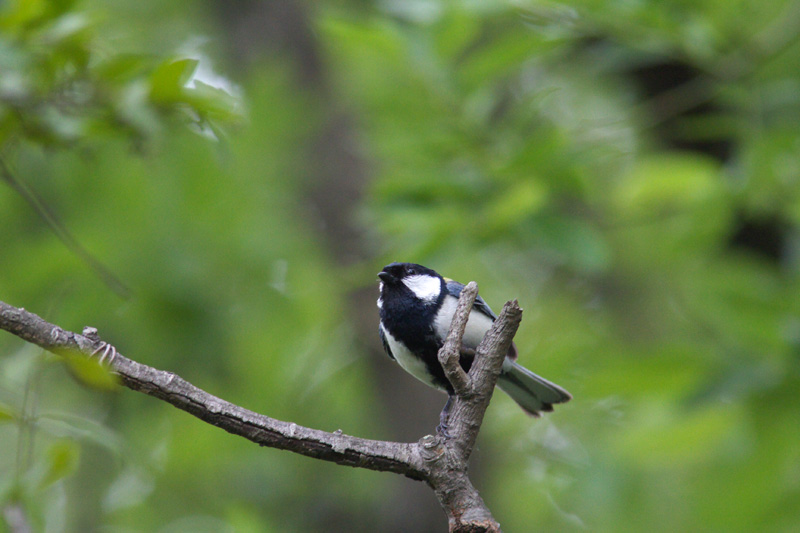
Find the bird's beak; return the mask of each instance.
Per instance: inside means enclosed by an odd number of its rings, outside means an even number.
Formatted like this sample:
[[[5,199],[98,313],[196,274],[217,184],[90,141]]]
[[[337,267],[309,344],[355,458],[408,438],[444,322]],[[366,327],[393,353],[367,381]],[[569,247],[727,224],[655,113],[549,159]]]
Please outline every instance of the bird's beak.
[[[382,271],[377,274],[378,278],[385,282],[390,282],[395,280],[394,276],[388,272],[384,271]]]

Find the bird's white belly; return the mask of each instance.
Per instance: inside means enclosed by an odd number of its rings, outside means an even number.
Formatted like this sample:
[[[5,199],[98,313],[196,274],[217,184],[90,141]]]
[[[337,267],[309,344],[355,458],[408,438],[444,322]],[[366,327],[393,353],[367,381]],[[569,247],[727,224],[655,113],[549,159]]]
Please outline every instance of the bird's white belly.
[[[410,351],[401,343],[400,343],[381,325],[385,337],[395,361],[405,370],[410,374],[427,385],[436,387],[433,382],[433,379],[424,362]]]

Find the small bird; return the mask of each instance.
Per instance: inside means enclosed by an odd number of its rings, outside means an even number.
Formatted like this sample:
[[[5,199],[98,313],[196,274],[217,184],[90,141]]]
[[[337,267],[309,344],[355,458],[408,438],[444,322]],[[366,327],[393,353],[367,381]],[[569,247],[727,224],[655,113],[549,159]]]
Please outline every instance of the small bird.
[[[448,414],[454,392],[438,359],[438,352],[446,338],[464,285],[441,276],[433,270],[414,263],[391,263],[378,274],[380,295],[377,304],[380,311],[380,337],[386,353],[409,373],[424,383],[448,393],[449,397],[440,417],[439,430],[446,436]],[[503,363],[497,386],[506,393],[530,415],[538,417],[540,413],[553,410],[553,404],[565,402],[573,398],[566,390],[533,373],[515,362],[518,353],[513,343]],[[475,351],[497,316],[479,295],[471,311],[463,338],[460,365],[467,372],[474,359]]]

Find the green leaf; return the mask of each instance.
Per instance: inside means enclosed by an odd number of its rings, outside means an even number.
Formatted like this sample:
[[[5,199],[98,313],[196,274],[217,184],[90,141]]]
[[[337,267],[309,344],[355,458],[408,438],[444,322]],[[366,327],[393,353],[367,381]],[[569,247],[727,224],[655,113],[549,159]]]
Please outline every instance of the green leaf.
[[[82,38],[86,37],[87,30],[91,27],[91,20],[85,14],[77,13],[70,13],[59,18],[40,33],[39,38],[42,44],[48,46],[56,47],[70,41],[78,41]]]
[[[133,507],[142,503],[153,491],[155,487],[153,476],[143,469],[129,466],[111,483],[104,497],[103,506],[107,511],[112,512]]]
[[[101,423],[86,417],[66,412],[44,412],[38,418],[38,427],[47,434],[62,438],[67,437],[101,447],[116,456],[122,455],[124,444],[122,438],[110,428],[105,426]]]
[[[148,67],[148,57],[138,54],[120,54],[111,57],[100,63],[94,68],[94,72],[99,76],[104,79],[112,81],[126,81],[142,74]]]
[[[12,32],[24,30],[28,26],[46,15],[48,6],[46,0],[18,0],[11,2],[3,2],[3,9],[0,13],[0,29],[6,30]]]
[[[51,445],[46,454],[46,471],[41,481],[41,487],[45,487],[72,474],[77,468],[80,452],[80,448],[76,442],[70,439],[62,439]]]
[[[65,360],[70,371],[76,378],[84,384],[92,388],[100,390],[114,390],[118,383],[117,377],[105,366],[100,363],[96,357],[87,357],[82,354],[66,354]]]
[[[49,0],[49,4],[52,11],[57,14],[61,14],[66,12],[70,10],[75,6],[76,0]]]
[[[194,87],[185,89],[184,94],[185,101],[193,106],[196,111],[201,114],[208,115],[223,121],[239,121],[242,117],[239,102],[236,98],[223,89],[205,83],[197,79],[193,81]]]
[[[12,421],[17,419],[17,414],[13,408],[9,406],[4,404],[0,404],[0,423],[5,422]]]
[[[153,101],[161,103],[172,103],[176,101],[182,101],[184,96],[184,87],[191,78],[197,68],[198,60],[192,59],[184,59],[180,60],[163,63],[155,69],[150,79],[150,96]]]

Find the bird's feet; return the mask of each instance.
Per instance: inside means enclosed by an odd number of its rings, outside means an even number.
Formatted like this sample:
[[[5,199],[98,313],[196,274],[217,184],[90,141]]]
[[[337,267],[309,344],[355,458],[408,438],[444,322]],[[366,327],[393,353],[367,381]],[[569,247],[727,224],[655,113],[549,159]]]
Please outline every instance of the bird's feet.
[[[453,397],[449,396],[447,401],[440,414],[440,422],[436,429],[438,434],[442,436],[445,440],[449,440],[451,437],[448,431],[448,423],[449,419],[450,409],[452,405]]]
[[[100,343],[98,347],[92,351],[89,357],[93,357],[100,354],[99,361],[100,365],[107,361],[107,364],[112,365],[117,354],[116,348],[112,345],[100,339],[96,328],[87,326],[82,331],[84,337],[86,337],[91,343]]]
[[[101,345],[90,354],[90,358],[100,353],[99,361],[100,365],[107,361],[108,365],[112,365],[115,358],[117,354],[116,348],[112,345],[103,341]]]

